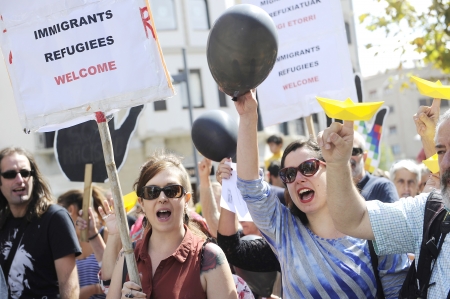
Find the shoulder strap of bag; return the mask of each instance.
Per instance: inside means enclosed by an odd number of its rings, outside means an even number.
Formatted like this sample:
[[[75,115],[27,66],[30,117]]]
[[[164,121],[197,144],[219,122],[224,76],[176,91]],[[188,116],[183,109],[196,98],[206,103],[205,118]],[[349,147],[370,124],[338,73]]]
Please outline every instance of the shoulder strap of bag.
[[[375,252],[373,244],[373,241],[369,240],[368,239],[368,244],[371,257],[371,262],[376,280],[377,284],[377,293],[376,298],[380,299],[384,299],[385,297],[384,292],[379,274],[378,265],[378,257]]]
[[[23,236],[24,233],[29,223],[25,218],[18,229],[14,242],[12,242],[12,246],[10,250],[7,258],[2,266],[2,267],[6,281],[8,278],[9,272],[16,252],[22,240]]]
[[[443,204],[440,193],[434,192],[429,195],[425,208],[423,235],[419,259],[417,262],[417,278],[419,285],[419,295],[426,299],[427,296],[428,288],[435,284],[430,282],[431,276],[437,259],[443,244],[443,241],[448,231],[442,231],[441,226],[447,213]]]

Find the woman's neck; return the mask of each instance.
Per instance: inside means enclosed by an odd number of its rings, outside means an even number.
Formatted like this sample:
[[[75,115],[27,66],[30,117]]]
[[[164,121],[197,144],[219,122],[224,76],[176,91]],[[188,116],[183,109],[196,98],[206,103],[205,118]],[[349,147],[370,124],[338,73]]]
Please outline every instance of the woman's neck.
[[[149,242],[148,249],[149,247],[149,252],[160,253],[166,253],[169,255],[173,253],[178,248],[182,241],[185,235],[185,229],[182,225],[179,230],[175,230],[170,232],[164,231],[163,232],[153,229],[150,237]]]
[[[345,235],[337,230],[334,225],[333,221],[327,207],[321,211],[317,213],[307,215],[308,221],[308,226],[313,233],[320,237],[328,239],[335,239],[344,237]]]

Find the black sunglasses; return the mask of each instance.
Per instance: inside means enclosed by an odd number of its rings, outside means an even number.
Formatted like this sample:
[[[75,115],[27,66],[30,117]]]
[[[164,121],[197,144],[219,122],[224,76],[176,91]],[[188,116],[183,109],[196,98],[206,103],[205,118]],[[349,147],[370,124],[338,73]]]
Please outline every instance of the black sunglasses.
[[[13,170],[11,170],[1,173],[1,176],[5,179],[15,179],[19,172],[22,178],[27,178],[34,175],[34,171],[32,170],[23,169],[19,171]]]
[[[353,147],[352,152],[352,156],[356,156],[360,155],[364,152],[362,148]]]
[[[325,162],[321,161],[317,159],[313,158],[305,161],[301,163],[298,167],[290,167],[284,168],[279,171],[279,175],[281,179],[285,184],[294,182],[296,178],[297,174],[297,171],[301,173],[302,175],[306,177],[310,177],[317,173],[318,170],[321,163],[325,165]]]
[[[169,198],[180,198],[187,193],[181,185],[170,185],[162,188],[155,186],[144,186],[142,190],[141,197],[147,200],[151,200],[156,199],[160,196],[161,191],[163,191],[166,197]]]

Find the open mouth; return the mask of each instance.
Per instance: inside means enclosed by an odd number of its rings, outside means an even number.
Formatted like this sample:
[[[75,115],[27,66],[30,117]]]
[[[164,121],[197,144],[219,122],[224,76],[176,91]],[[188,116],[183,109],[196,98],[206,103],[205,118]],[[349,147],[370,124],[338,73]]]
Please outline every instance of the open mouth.
[[[25,192],[25,187],[21,187],[13,189],[13,192],[16,193],[21,193]]]
[[[315,192],[311,189],[305,188],[303,189],[301,189],[298,194],[299,194],[299,197],[302,202],[308,202],[312,200],[314,196]]]
[[[158,219],[162,221],[168,220],[171,215],[171,211],[167,210],[159,210],[156,214]]]

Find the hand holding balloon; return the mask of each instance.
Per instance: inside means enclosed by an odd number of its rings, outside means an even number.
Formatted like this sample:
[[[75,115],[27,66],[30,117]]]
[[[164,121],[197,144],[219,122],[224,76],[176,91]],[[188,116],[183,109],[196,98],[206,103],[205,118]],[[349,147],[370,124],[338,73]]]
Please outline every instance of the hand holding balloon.
[[[256,91],[257,90],[253,89],[236,99],[238,100],[235,102],[235,106],[238,113],[241,117],[241,118],[246,115],[250,115],[252,116],[257,115],[257,110],[258,104],[256,98]]]

